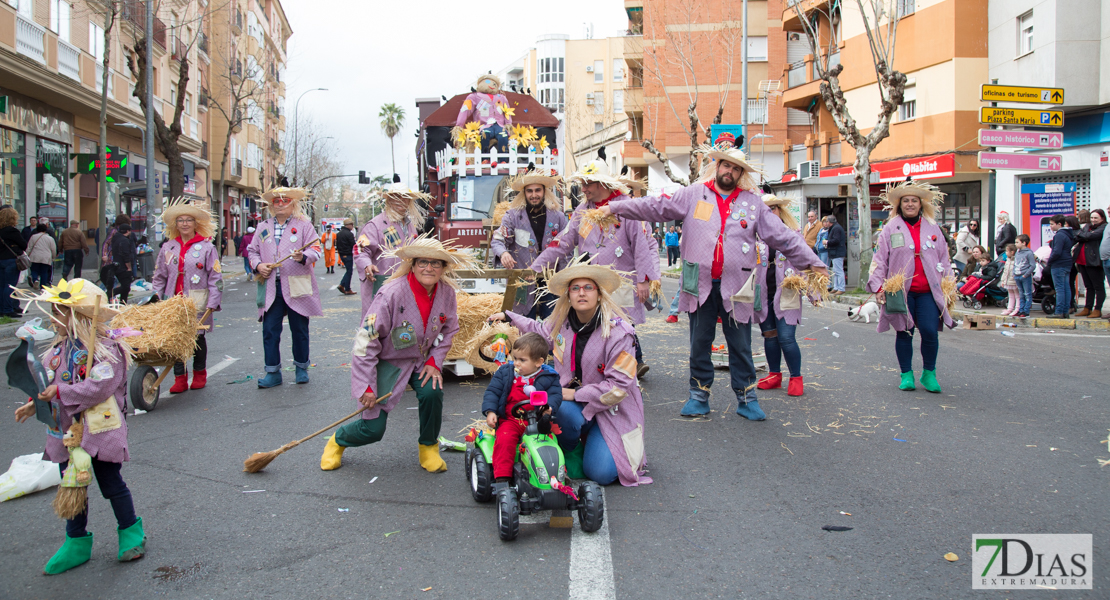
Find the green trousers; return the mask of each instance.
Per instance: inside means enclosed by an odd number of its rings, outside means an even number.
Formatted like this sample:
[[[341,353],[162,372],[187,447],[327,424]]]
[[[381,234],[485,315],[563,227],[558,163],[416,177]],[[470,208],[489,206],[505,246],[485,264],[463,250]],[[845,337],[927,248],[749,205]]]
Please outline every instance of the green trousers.
[[[415,390],[418,402],[419,436],[419,444],[429,445],[438,443],[442,420],[443,389],[433,389],[433,380],[429,379],[425,385],[420,385],[419,372],[414,372],[408,382]],[[375,419],[360,419],[343,426],[336,431],[335,440],[338,445],[344,447],[355,447],[367,445],[380,441],[384,435],[389,414],[383,410]]]

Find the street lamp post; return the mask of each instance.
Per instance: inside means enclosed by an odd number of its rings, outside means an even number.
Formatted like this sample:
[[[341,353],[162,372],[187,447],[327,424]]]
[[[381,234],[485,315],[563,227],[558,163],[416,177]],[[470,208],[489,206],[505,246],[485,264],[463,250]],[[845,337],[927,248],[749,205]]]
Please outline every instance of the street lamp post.
[[[315,88],[303,92],[298,98],[295,104],[294,125],[294,178],[294,185],[296,185],[297,175],[297,169],[299,161],[299,155],[297,147],[298,134],[299,130],[299,103],[303,96],[313,91],[328,91],[328,88]]]

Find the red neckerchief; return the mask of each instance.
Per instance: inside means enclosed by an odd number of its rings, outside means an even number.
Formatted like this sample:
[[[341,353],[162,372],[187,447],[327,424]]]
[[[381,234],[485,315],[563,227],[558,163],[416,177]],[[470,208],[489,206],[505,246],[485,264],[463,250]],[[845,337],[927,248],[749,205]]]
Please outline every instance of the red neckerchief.
[[[178,264],[178,276],[175,285],[175,295],[182,295],[184,284],[184,272],[187,253],[191,246],[205,239],[198,234],[194,234],[193,238],[186,242],[182,243],[182,239],[179,235],[176,240],[181,247]]]
[[[911,237],[914,248],[915,265],[914,266],[914,273],[909,286],[909,291],[917,293],[924,293],[930,291],[930,287],[925,274],[923,263],[921,259],[921,253],[923,249],[920,232],[923,218],[919,216],[916,224],[912,224],[904,220]]]
[[[417,303],[423,322],[425,330],[431,313],[433,301],[438,287],[438,283],[429,294],[416,277],[414,273],[410,272],[407,276],[408,281]]]
[[[618,190],[614,190],[607,198],[601,201],[595,203],[595,208],[599,208],[605,206],[613,199],[623,194]]]
[[[737,185],[726,200],[716,190],[714,181],[710,180],[705,183],[706,187],[711,190],[715,194],[721,220],[721,226],[714,252],[711,269],[711,278],[717,280],[722,279],[723,269],[723,243],[724,229],[731,212],[731,204],[738,196],[740,189]]]

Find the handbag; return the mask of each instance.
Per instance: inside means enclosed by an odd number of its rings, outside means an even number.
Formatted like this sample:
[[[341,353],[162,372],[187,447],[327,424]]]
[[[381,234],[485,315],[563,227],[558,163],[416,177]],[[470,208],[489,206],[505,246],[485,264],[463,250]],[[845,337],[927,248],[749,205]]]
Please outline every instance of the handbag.
[[[24,271],[30,268],[31,264],[31,260],[25,250],[24,252],[16,257],[16,264],[19,271]],[[13,256],[15,253],[1,237],[0,240]]]

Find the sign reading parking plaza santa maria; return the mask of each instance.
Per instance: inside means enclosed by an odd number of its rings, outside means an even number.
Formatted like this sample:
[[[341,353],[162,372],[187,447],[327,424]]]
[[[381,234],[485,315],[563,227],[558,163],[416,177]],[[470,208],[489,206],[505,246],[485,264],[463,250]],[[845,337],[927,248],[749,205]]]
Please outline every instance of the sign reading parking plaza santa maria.
[[[981,101],[1047,104],[1064,104],[1064,88],[1056,88],[1032,87],[985,84],[981,88]]]
[[[973,556],[972,561],[973,589],[1052,589],[1056,590],[1079,589],[1092,589],[1092,534],[974,534],[973,539]]]
[[[981,107],[980,123],[986,124],[1043,127],[1052,127],[1056,128],[1063,127],[1064,116],[1062,111],[1056,110],[1022,109],[997,107]]]

